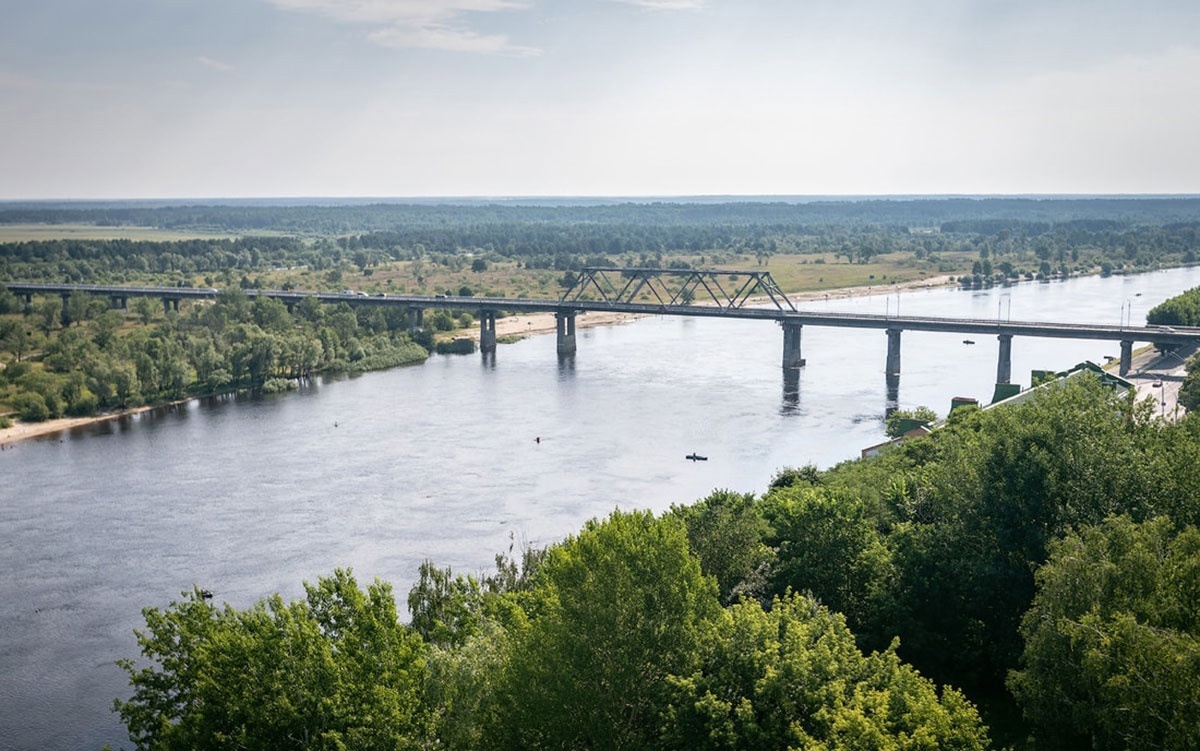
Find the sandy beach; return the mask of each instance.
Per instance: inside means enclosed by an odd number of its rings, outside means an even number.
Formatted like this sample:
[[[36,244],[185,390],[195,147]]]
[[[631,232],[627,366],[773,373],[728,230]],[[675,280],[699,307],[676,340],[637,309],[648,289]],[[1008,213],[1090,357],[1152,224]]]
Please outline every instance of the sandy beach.
[[[128,415],[136,414],[155,408],[151,406],[143,406],[138,408],[92,416],[61,418],[33,423],[27,423],[16,420],[11,428],[0,429],[0,446],[5,447],[12,443],[23,440],[56,433],[85,425],[96,424]]]
[[[56,433],[77,427],[102,422],[123,416],[142,412],[152,408],[147,406],[119,412],[87,417],[62,418],[35,423],[14,422],[13,427],[0,429],[0,447],[23,440]],[[928,279],[892,285],[879,285],[787,294],[794,303],[826,299],[877,294],[891,294],[897,291],[909,291],[949,285],[950,276],[940,276]],[[554,333],[557,327],[553,313],[538,313],[497,318],[496,325],[498,338],[524,337]],[[624,313],[613,313],[600,311],[583,314],[577,317],[577,328],[618,325],[632,322],[643,316]],[[460,336],[466,335],[478,340],[479,334],[478,326],[467,331],[455,332]],[[767,302],[767,298],[756,298],[746,302],[752,304]]]

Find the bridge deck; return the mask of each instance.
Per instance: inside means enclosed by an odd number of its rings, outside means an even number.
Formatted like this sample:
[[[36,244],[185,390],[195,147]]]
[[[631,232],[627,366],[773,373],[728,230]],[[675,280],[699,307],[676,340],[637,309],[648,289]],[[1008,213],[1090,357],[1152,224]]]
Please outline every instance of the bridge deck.
[[[394,294],[370,296],[359,294],[313,292],[289,290],[251,290],[244,290],[248,297],[267,297],[294,304],[310,297],[324,303],[344,302],[352,306],[394,306],[411,308],[504,311],[519,313],[549,312],[575,314],[597,311],[619,312],[637,315],[666,315],[772,321],[796,325],[970,334],[1151,342],[1174,345],[1200,342],[1200,327],[1129,326],[1038,321],[1022,321],[818,312],[711,305],[673,305],[587,300],[545,300],[537,299]],[[154,297],[168,299],[215,299],[221,290],[204,288],[2,282],[13,294],[69,294],[75,291],[110,297]]]

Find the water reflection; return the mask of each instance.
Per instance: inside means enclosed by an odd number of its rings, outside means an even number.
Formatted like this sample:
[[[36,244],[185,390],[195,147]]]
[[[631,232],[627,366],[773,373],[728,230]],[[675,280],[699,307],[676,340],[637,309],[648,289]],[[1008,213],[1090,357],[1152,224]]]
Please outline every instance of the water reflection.
[[[900,373],[890,373],[885,376],[886,388],[886,398],[884,411],[885,419],[899,408],[899,395]]]
[[[799,370],[795,368],[783,368],[782,404],[780,414],[785,415],[799,414]]]
[[[575,353],[564,354],[559,353],[557,358],[560,380],[564,377],[573,377],[575,370]]]

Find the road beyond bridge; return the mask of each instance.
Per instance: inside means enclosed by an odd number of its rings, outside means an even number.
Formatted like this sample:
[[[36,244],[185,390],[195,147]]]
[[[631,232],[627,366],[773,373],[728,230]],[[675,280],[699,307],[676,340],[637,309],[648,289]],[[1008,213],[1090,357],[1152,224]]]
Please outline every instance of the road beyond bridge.
[[[901,332],[918,331],[998,337],[997,383],[1011,383],[1012,343],[1013,336],[1114,341],[1120,344],[1120,375],[1130,372],[1134,342],[1150,342],[1166,348],[1200,344],[1200,328],[1090,324],[819,312],[797,310],[767,272],[749,271],[585,267],[559,300],[519,298],[394,294],[369,295],[349,291],[330,293],[289,290],[243,290],[249,298],[264,297],[281,300],[289,309],[309,298],[327,304],[346,303],[352,307],[375,306],[400,307],[407,311],[410,328],[422,328],[424,309],[446,309],[474,311],[480,323],[480,347],[485,354],[496,351],[496,316],[502,313],[554,313],[556,320],[558,355],[567,356],[576,353],[576,315],[598,311],[643,315],[665,315],[774,321],[783,328],[782,366],[786,371],[804,367],[800,338],[804,326],[881,329],[887,333],[886,377],[892,381],[900,375]],[[114,308],[125,308],[129,297],[160,298],[166,311],[178,310],[180,301],[216,299],[221,293],[219,289],[201,288],[7,282],[2,284],[30,305],[34,296],[60,295],[65,302],[72,293],[80,292],[109,298]]]

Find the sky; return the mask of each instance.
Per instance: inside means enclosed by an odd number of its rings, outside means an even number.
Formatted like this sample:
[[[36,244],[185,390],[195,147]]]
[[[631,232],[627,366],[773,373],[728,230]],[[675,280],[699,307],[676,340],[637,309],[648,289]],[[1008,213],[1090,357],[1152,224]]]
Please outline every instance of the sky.
[[[0,0],[0,200],[118,198],[1034,194],[1200,194],[1200,2],[1190,0],[307,0]]]

